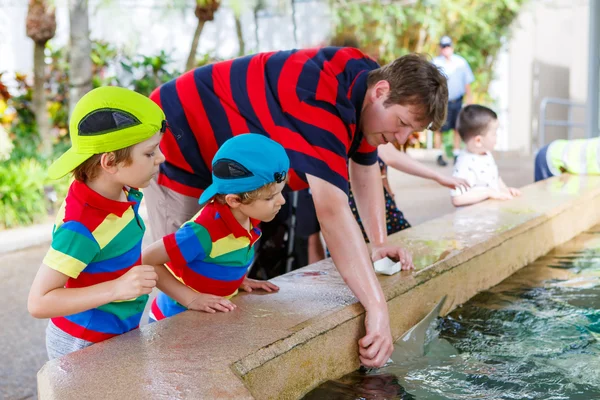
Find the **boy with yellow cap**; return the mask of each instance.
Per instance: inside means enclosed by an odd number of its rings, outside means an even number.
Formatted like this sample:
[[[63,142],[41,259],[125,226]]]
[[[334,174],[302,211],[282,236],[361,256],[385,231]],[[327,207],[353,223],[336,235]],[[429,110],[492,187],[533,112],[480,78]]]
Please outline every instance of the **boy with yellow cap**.
[[[51,318],[46,331],[46,344],[49,358],[53,359],[137,328],[150,292],[158,280],[153,266],[141,265],[141,249],[145,226],[137,211],[143,196],[137,189],[147,186],[164,159],[158,146],[166,125],[164,113],[156,104],[141,94],[120,87],[100,87],[86,94],[76,105],[70,123],[71,148],[52,164],[48,172],[54,180],[72,172],[74,179],[57,216],[53,231],[52,243],[35,278],[29,293],[28,310],[35,318]]]

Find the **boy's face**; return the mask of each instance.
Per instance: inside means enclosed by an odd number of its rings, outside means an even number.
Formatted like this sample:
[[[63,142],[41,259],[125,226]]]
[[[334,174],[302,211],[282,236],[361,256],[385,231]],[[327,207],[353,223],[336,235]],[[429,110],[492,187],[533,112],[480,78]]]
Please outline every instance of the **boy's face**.
[[[162,132],[157,132],[154,136],[144,141],[133,146],[131,150],[131,164],[127,165],[122,164],[118,165],[118,169],[114,178],[124,185],[136,188],[144,188],[148,186],[152,178],[158,173],[160,164],[164,162],[165,158],[159,148],[159,144],[162,137]]]
[[[488,125],[485,133],[480,136],[481,140],[481,146],[483,150],[491,152],[495,148],[497,141],[497,131],[499,126],[499,122],[497,119],[491,121]]]
[[[285,186],[285,182],[281,182],[273,187],[273,191],[262,198],[254,201],[249,204],[239,204],[239,210],[247,217],[259,220],[263,222],[268,222],[274,219],[276,215],[285,203],[285,200],[282,194],[282,191]]]

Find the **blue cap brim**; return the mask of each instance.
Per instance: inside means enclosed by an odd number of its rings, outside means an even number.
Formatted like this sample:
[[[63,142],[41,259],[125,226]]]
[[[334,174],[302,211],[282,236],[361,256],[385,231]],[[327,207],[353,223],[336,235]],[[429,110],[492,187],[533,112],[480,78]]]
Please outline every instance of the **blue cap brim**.
[[[217,193],[217,189],[216,185],[212,184],[205,190],[204,191],[200,197],[198,202],[201,206],[209,202]]]

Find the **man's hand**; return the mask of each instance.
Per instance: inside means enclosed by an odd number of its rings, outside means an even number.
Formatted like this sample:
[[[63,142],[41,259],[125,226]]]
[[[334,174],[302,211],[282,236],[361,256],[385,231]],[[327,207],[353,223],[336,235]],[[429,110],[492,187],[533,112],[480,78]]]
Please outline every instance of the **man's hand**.
[[[247,292],[251,292],[254,290],[263,290],[270,293],[279,291],[279,287],[272,283],[268,281],[263,281],[250,279],[246,277],[241,284],[240,289]]]
[[[406,250],[398,246],[392,245],[384,245],[380,246],[371,246],[371,258],[373,262],[386,257],[399,261],[401,265],[401,270],[411,270],[415,268],[413,263],[411,254]]]
[[[367,367],[374,367],[378,368],[383,366],[389,359],[393,351],[393,344],[389,322],[387,307],[380,308],[366,313],[365,321],[366,335],[359,340],[359,358],[362,364]]]

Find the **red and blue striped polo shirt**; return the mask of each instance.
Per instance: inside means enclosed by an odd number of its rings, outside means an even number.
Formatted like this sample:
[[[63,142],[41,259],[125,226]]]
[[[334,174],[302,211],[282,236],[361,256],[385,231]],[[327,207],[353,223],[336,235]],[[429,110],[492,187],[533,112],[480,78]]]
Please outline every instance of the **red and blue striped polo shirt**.
[[[201,67],[188,72],[158,88],[150,96],[164,111],[170,128],[163,137],[160,147],[167,160],[160,166],[159,183],[181,194],[198,197],[211,182],[211,162],[218,148],[232,136],[250,132],[264,134],[279,143],[285,148],[291,163],[289,185],[292,190],[307,188],[306,174],[316,176],[348,192],[348,157],[361,164],[371,165],[376,162],[376,149],[365,142],[357,128],[367,87],[368,72],[380,66],[356,48],[325,48],[261,53]]]
[[[137,212],[142,198],[142,193],[134,189],[127,189],[127,203],[107,199],[91,189],[85,184],[74,180],[69,189],[68,194],[59,211],[54,227],[51,247],[42,262],[49,267],[68,276],[65,288],[82,288],[119,278],[134,266],[141,264],[141,249],[145,226]],[[52,322],[60,329],[73,336],[91,342],[99,342],[127,332],[138,327],[149,295],[143,295],[131,300],[114,302],[86,311],[62,317],[52,318]]]
[[[254,256],[254,244],[259,238],[261,233],[257,226],[260,221],[251,219],[251,227],[249,231],[240,225],[227,205],[222,205],[217,202],[212,202],[205,207],[191,220],[186,223],[177,231],[163,238],[163,243],[171,261],[167,266],[173,275],[182,283],[200,293],[229,297],[236,293],[248,271]],[[152,303],[151,317],[158,320],[175,315],[187,309],[161,292]]]

